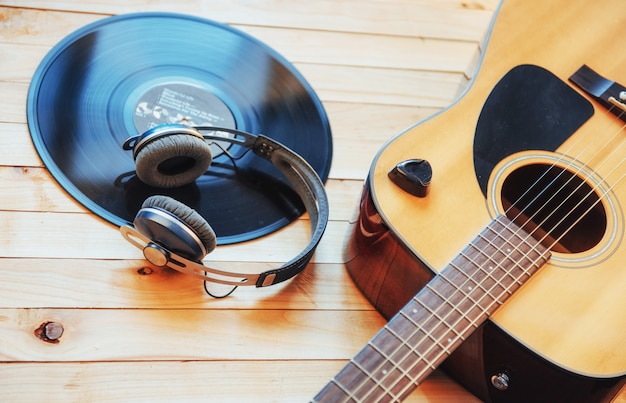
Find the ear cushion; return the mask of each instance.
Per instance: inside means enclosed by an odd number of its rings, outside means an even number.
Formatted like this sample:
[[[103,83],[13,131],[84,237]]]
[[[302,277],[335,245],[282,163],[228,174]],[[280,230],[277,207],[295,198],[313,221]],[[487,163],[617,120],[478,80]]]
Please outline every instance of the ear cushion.
[[[140,180],[149,185],[161,188],[169,188],[181,186],[193,182],[207,170],[211,163],[212,159],[210,147],[204,140],[190,134],[176,134],[158,138],[148,143],[140,150],[135,159],[136,173]]]
[[[168,196],[155,195],[146,199],[141,208],[146,208],[150,207],[159,208],[172,214],[178,218],[196,233],[208,253],[214,250],[216,246],[216,234],[208,223],[198,212],[182,203]]]

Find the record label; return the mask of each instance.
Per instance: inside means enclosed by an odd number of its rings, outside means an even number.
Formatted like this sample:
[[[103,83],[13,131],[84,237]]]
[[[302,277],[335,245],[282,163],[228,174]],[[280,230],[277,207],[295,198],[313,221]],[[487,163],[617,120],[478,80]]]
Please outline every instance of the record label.
[[[134,118],[135,127],[139,133],[143,132],[161,124],[174,123],[183,123],[193,126],[217,126],[229,128],[234,128],[235,122],[232,113],[221,100],[209,92],[197,87],[181,83],[169,83],[171,84],[156,85],[141,96],[135,109]]]

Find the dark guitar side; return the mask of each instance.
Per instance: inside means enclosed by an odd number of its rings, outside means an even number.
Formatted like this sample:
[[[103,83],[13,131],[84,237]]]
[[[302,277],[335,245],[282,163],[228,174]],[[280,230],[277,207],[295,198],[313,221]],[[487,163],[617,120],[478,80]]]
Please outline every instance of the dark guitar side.
[[[422,257],[421,242],[432,230],[435,241],[448,239],[440,234],[464,225],[463,214],[467,214],[467,233],[460,233],[458,238],[464,239],[485,223],[489,215],[485,208],[484,196],[475,180],[471,154],[471,141],[480,110],[489,93],[501,77],[512,68],[525,63],[543,65],[563,81],[584,63],[592,62],[615,80],[626,82],[626,73],[617,73],[626,70],[626,58],[617,38],[610,34],[626,23],[626,4],[616,1],[586,3],[582,1],[559,1],[531,4],[526,1],[506,0],[497,15],[488,50],[481,66],[481,71],[466,94],[446,111],[415,126],[391,141],[377,157],[363,191],[358,220],[353,225],[345,251],[345,258],[348,270],[359,289],[385,318],[390,319],[434,277],[433,264]],[[443,364],[443,368],[461,384],[482,400],[497,402],[607,402],[616,395],[626,382],[624,375],[601,376],[581,375],[584,371],[572,372],[544,358],[540,352],[531,350],[491,319],[469,337]],[[406,197],[386,181],[388,167],[404,159],[411,153],[410,158],[426,158],[438,164],[447,153],[455,163],[448,161],[435,169],[434,179],[440,191],[448,182],[461,183],[468,188],[450,190],[444,206],[436,206],[433,200],[419,205],[410,221],[405,215],[415,204],[409,195],[400,202],[396,199]],[[593,103],[596,113],[590,131],[606,125],[598,119],[608,119],[600,104]],[[439,241],[442,251],[424,254],[437,256],[437,263],[453,256],[448,249],[458,250]],[[464,170],[462,178],[446,181],[455,174],[449,168]],[[470,201],[466,207],[458,201],[467,195]],[[613,259],[614,273],[621,264]],[[620,329],[624,322],[619,320],[615,328]],[[454,119],[454,123],[443,123],[447,118]],[[437,145],[433,138],[441,139],[442,145]],[[441,228],[432,227],[439,219]]]

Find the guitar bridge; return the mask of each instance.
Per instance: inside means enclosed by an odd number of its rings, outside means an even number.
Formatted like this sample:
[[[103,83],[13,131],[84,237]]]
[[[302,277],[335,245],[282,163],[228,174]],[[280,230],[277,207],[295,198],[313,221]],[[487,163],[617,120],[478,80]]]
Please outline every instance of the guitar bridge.
[[[626,88],[620,84],[606,78],[602,76],[586,65],[582,65],[569,79],[569,80],[601,104],[621,120],[626,122],[626,104],[623,102],[626,101]]]

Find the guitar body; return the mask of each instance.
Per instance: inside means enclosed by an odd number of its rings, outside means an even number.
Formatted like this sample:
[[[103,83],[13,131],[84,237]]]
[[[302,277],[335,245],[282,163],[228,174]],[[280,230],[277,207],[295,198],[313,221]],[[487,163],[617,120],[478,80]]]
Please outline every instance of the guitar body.
[[[594,2],[575,0],[540,2],[509,0],[500,5],[478,72],[464,95],[448,108],[391,139],[376,156],[364,189],[358,219],[354,224],[345,253],[349,273],[362,292],[385,317],[389,319],[499,213],[515,219],[520,212],[512,207],[526,197],[531,227],[540,230],[555,217],[536,217],[530,205],[537,200],[552,211],[584,209],[590,212],[585,219],[566,224],[575,229],[562,236],[558,232],[542,241],[552,249],[552,258],[449,357],[445,364],[447,370],[474,394],[486,401],[601,401],[615,395],[626,379],[626,262],[624,204],[626,200],[626,137],[622,120],[568,80],[584,64],[613,81],[626,84],[626,53],[618,35],[626,24],[626,2],[615,0]],[[425,197],[412,196],[389,179],[388,174],[399,162],[417,158],[429,161],[433,172],[430,193]],[[527,190],[539,181],[556,182],[581,202],[573,202],[556,191],[548,195]],[[491,383],[504,373],[508,379],[507,386],[499,389]],[[544,175],[548,167],[557,167],[566,175]]]

